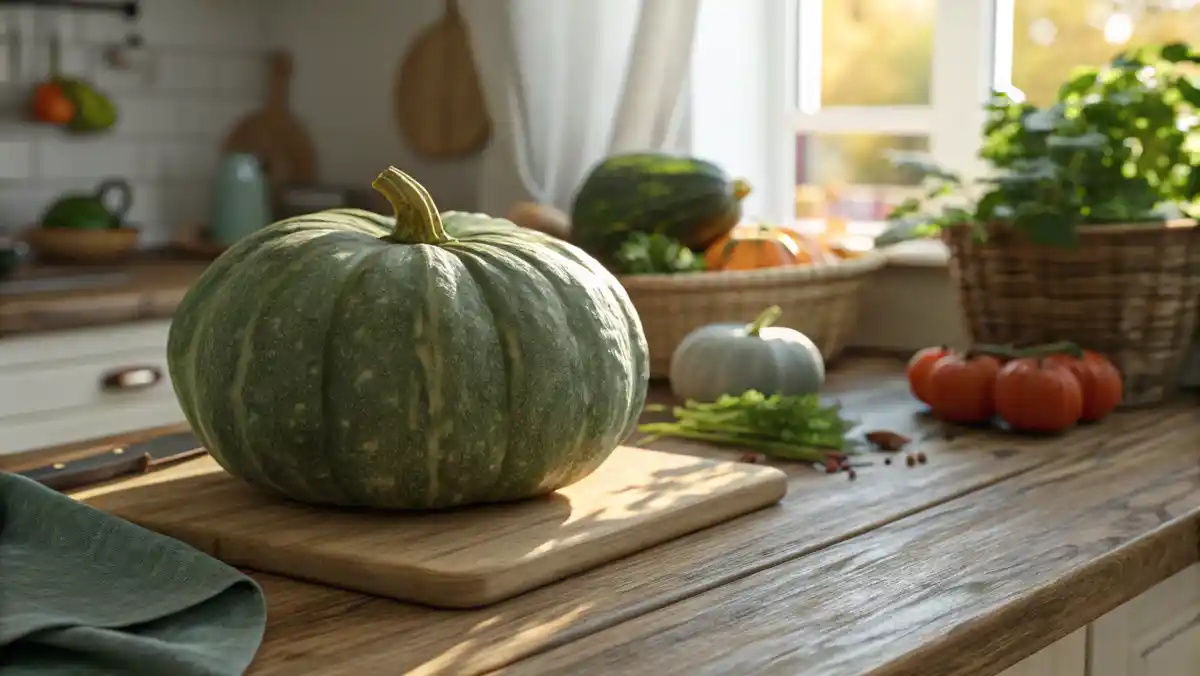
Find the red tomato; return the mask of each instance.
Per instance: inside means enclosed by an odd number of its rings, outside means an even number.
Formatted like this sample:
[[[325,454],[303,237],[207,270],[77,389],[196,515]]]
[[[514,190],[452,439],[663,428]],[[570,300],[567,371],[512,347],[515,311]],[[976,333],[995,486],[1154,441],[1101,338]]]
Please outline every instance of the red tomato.
[[[997,414],[1015,430],[1042,433],[1056,433],[1069,429],[1079,421],[1084,410],[1082,386],[1072,369],[1056,360],[1031,358],[1011,360],[995,378],[995,403]]]
[[[915,353],[907,364],[906,371],[906,376],[913,396],[927,405],[931,403],[928,379],[934,364],[940,359],[951,354],[951,350],[945,346],[938,346],[923,349]]]
[[[996,377],[1002,367],[999,359],[991,356],[966,356],[951,354],[936,361],[930,371],[927,382],[931,408],[936,416],[944,421],[963,424],[975,424],[988,421],[995,415],[994,388]]]

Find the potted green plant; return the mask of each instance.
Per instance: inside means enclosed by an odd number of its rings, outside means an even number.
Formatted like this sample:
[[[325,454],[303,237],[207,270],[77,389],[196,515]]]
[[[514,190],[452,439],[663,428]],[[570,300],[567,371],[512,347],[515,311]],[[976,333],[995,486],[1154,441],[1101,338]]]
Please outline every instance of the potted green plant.
[[[1108,354],[1124,372],[1127,404],[1156,402],[1171,390],[1190,345],[1200,304],[1200,185],[1200,83],[1196,76],[1200,53],[1185,43],[1128,50],[1102,68],[1081,69],[1060,88],[1055,101],[1043,108],[997,93],[989,103],[980,154],[994,174],[968,187],[954,174],[910,157],[897,160],[924,172],[927,199],[909,199],[892,213],[893,224],[876,242],[879,247],[915,237],[940,235],[951,249],[951,270],[960,287],[962,307],[973,339],[989,343],[1025,343],[1070,340]],[[929,210],[927,203],[955,196],[961,201]]]

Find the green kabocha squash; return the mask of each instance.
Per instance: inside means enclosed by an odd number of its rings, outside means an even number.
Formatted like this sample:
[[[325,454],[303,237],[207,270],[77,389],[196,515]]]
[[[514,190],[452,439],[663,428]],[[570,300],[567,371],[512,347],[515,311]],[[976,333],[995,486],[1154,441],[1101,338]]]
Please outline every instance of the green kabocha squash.
[[[242,239],[215,261],[186,294],[172,321],[168,344],[169,369],[178,400],[194,432],[224,469],[251,484],[306,503],[417,510],[516,500],[551,492],[591,474],[635,427],[647,393],[648,347],[635,311],[623,289],[599,263],[569,243],[478,214],[439,213],[425,188],[392,167],[372,184],[394,204],[395,219],[356,209],[331,210],[283,220]]]
[[[571,211],[571,240],[608,263],[623,242],[634,232],[659,233],[676,239],[692,249],[702,250],[730,231],[742,218],[742,201],[751,191],[746,181],[732,179],[717,165],[703,160],[660,153],[632,153],[609,157],[592,168],[576,194]]]
[[[673,393],[679,398],[707,402],[715,401],[723,394],[738,396],[751,389],[767,394],[800,395],[818,393],[825,381],[825,365],[819,349],[807,336],[793,329],[771,326],[782,314],[778,305],[768,308],[749,324],[725,323],[704,326],[686,335],[673,353],[669,368],[669,378]]]

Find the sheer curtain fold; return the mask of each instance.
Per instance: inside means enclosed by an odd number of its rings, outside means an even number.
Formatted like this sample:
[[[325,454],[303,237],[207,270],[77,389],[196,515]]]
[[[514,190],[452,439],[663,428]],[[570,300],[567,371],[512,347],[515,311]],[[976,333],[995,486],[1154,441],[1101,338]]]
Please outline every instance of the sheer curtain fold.
[[[479,210],[500,216],[516,201],[534,201],[567,209],[577,185],[594,163],[610,153],[680,147],[679,133],[700,0],[458,0],[468,28],[494,130],[492,142],[483,156]]]

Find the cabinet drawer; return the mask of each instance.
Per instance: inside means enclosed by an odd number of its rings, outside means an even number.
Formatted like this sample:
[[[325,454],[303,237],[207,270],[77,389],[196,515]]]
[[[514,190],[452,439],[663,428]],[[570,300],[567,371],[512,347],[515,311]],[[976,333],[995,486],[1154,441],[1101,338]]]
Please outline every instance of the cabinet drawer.
[[[10,453],[182,421],[183,417],[174,395],[167,368],[166,349],[169,321],[160,321],[0,340],[0,453]]]
[[[165,349],[141,348],[105,356],[43,364],[34,364],[8,368],[0,376],[0,421],[10,417],[46,413],[87,406],[137,402],[149,402],[174,397],[168,376]]]

